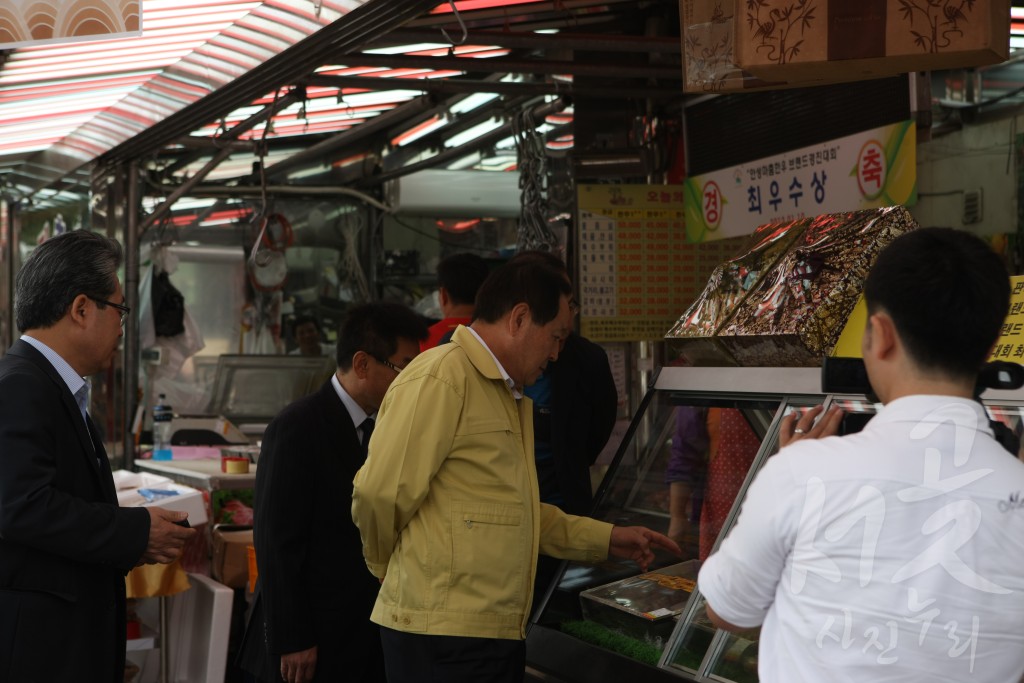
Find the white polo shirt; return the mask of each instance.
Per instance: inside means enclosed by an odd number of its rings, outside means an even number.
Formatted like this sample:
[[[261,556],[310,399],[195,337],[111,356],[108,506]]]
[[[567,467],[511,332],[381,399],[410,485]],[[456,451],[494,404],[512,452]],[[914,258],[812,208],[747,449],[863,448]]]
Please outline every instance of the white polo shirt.
[[[798,441],[769,459],[750,487],[735,527],[700,571],[699,586],[713,610],[730,623],[748,628],[763,623],[759,648],[760,683],[853,681],[919,682],[926,681],[1016,683],[1024,672],[1024,465],[994,441],[982,405],[958,397],[912,396],[892,401],[857,435]]]

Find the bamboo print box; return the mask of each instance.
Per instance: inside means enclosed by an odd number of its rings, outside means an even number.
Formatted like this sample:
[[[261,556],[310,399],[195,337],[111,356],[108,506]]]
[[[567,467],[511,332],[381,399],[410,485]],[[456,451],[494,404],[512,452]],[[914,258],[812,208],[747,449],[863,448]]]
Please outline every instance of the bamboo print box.
[[[763,79],[810,83],[874,78],[908,72],[977,66],[1005,61],[1009,53],[1010,0],[742,0],[736,10],[735,61],[738,66]]]
[[[781,87],[786,85],[767,83],[736,66],[734,55],[736,20],[740,15],[741,5],[733,0],[680,0],[681,33],[683,44],[684,91],[690,93],[719,93],[745,91]]]

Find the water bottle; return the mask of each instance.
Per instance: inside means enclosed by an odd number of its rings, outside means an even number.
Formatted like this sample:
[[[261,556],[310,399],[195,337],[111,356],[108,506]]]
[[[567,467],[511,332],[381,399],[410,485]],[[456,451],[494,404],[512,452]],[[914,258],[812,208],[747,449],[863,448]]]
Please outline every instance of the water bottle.
[[[171,439],[173,412],[172,407],[166,403],[166,394],[159,394],[159,400],[153,411],[153,460],[172,460]]]

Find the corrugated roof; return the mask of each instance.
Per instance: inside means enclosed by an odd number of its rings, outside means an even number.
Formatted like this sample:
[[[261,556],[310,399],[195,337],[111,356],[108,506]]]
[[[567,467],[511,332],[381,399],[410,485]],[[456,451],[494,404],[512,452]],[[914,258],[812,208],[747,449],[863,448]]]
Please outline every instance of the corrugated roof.
[[[9,54],[0,71],[0,177],[14,195],[29,194],[92,161],[97,156],[228,83],[366,2],[359,0],[143,0],[143,35],[136,37],[21,48]]]

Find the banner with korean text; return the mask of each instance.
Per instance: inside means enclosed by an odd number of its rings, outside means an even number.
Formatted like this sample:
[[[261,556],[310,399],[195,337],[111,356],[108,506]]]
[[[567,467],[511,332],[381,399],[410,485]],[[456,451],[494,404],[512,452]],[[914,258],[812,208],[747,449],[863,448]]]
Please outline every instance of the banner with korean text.
[[[750,234],[758,226],[769,222],[837,212],[896,205],[913,206],[917,199],[915,122],[908,120],[800,149],[786,152],[686,179],[684,200],[687,241],[697,243]]]

